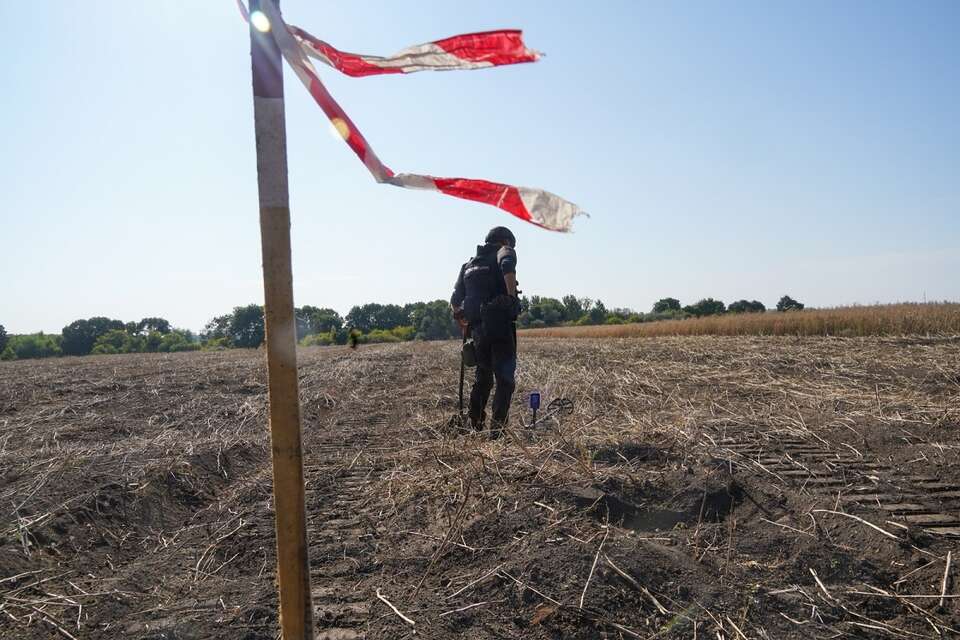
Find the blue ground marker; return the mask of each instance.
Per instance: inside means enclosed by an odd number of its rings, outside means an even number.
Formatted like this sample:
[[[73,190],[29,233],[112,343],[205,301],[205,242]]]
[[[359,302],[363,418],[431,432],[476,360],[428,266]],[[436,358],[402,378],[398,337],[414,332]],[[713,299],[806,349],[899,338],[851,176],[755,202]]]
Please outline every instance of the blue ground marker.
[[[533,424],[537,423],[536,422],[537,412],[540,406],[541,398],[541,394],[538,392],[531,392],[529,396],[529,403],[531,408],[533,412]]]

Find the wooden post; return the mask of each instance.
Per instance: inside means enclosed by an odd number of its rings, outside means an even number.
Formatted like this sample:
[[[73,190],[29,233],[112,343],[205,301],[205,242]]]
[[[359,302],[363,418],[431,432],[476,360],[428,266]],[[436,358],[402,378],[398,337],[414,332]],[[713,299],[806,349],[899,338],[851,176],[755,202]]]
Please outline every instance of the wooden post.
[[[313,636],[312,610],[306,526],[296,351],[296,334],[293,301],[283,84],[280,52],[270,32],[260,30],[264,25],[261,15],[250,21],[251,54],[265,302],[265,320],[269,393],[269,421],[271,433],[281,629],[283,640],[310,640]],[[250,0],[251,19],[259,9],[261,0]]]

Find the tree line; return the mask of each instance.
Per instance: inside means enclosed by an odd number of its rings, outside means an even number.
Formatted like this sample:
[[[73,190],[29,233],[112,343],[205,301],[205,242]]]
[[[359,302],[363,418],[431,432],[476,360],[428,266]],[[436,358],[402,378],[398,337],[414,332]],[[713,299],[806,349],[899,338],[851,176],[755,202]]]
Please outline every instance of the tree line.
[[[66,355],[74,355],[185,351],[201,349],[196,336],[191,330],[173,328],[167,320],[157,317],[144,318],[139,321],[125,322],[105,317],[94,317],[75,321],[64,327],[60,334],[46,334],[42,332],[22,335],[8,335],[0,324],[0,360],[28,359]]]
[[[712,298],[705,298],[684,307],[678,299],[669,297],[658,300],[649,313],[638,312],[628,308],[609,309],[600,301],[568,295],[559,299],[535,296],[521,298],[521,312],[517,324],[522,328],[538,328],[568,325],[587,325],[636,323],[733,313],[760,313],[768,311],[764,304],[756,300],[738,300],[727,306],[723,301]],[[776,308],[780,312],[802,310],[804,305],[785,294],[778,302]]]
[[[261,305],[236,306],[231,312],[212,318],[200,333],[173,327],[165,318],[153,317],[127,322],[100,316],[77,320],[64,327],[60,334],[8,335],[0,324],[0,359],[7,360],[73,355],[190,351],[204,349],[255,348],[263,344],[265,333],[264,313]],[[301,346],[343,345],[352,340],[361,343],[399,342],[413,340],[443,340],[460,337],[460,331],[445,300],[400,305],[373,303],[354,306],[344,317],[332,309],[306,305],[295,309],[297,340]],[[602,301],[568,295],[558,299],[539,296],[521,297],[521,314],[517,321],[519,328],[634,323],[731,313],[765,313],[766,307],[757,300],[738,300],[727,306],[720,300],[706,298],[684,307],[677,298],[661,298],[647,314],[627,308],[607,308]],[[777,312],[801,310],[805,305],[784,295],[776,306]]]
[[[308,306],[295,308],[297,341],[302,346],[345,344],[352,338],[359,343],[396,342],[411,340],[443,340],[460,336],[459,330],[453,319],[447,302],[442,299],[429,302],[416,302],[403,305],[371,303],[354,306],[345,317],[333,309]],[[233,308],[232,312],[214,318],[208,322],[200,336],[204,348],[246,348],[257,347],[263,342],[265,333],[263,306],[255,304]]]
[[[262,305],[250,304],[236,307],[231,312],[212,318],[198,335],[187,329],[174,328],[165,318],[151,317],[132,322],[126,322],[101,316],[77,320],[64,327],[60,334],[39,333],[9,336],[0,324],[0,360],[10,360],[49,357],[68,355],[91,355],[154,352],[174,352],[206,349],[255,348],[263,343],[265,335],[264,311]],[[402,305],[371,303],[354,306],[345,317],[332,309],[307,306],[295,308],[297,339],[302,346],[345,344],[352,339],[358,343],[395,342],[410,340],[442,340],[460,336],[459,328],[453,319],[447,301],[436,300],[431,302],[418,302]]]

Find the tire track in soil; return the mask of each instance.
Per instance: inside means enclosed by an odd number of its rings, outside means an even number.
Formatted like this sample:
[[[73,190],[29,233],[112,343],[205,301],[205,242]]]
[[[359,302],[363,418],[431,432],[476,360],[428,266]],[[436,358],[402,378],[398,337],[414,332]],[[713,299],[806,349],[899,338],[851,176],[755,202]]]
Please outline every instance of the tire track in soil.
[[[896,528],[918,530],[930,535],[947,538],[960,538],[960,485],[942,481],[936,476],[904,473],[872,456],[864,454],[851,447],[847,449],[834,448],[821,439],[794,435],[786,437],[767,429],[738,426],[709,427],[710,454],[736,464],[743,470],[751,470],[800,491],[831,500],[842,510],[873,512]]]
[[[395,448],[385,445],[391,439],[382,433],[389,421],[381,416],[339,420],[329,434],[310,443],[305,459],[307,536],[310,560],[315,640],[360,640],[367,637],[367,627],[373,595],[358,587],[366,577],[380,568],[375,560],[377,515],[366,500],[364,490],[373,476],[384,468],[383,457]]]

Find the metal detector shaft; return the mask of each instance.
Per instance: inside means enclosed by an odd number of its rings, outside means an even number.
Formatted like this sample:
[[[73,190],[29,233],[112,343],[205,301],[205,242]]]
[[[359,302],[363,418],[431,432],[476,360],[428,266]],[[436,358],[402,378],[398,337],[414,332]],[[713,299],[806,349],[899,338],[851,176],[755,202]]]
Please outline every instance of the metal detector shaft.
[[[459,383],[459,414],[461,421],[463,417],[464,405],[463,391],[465,374],[465,366],[463,354],[463,347],[466,343],[467,338],[465,332],[464,332],[461,350]]]

